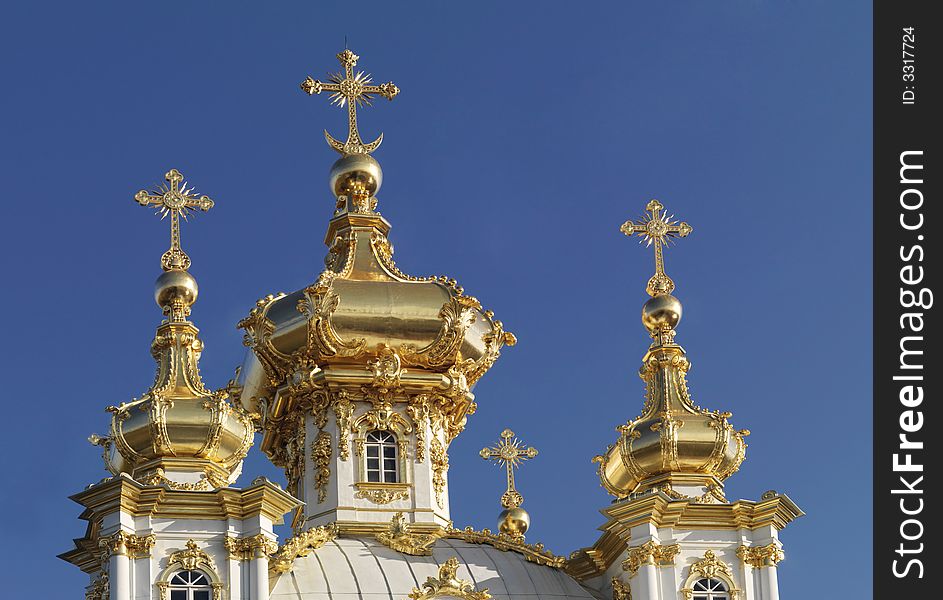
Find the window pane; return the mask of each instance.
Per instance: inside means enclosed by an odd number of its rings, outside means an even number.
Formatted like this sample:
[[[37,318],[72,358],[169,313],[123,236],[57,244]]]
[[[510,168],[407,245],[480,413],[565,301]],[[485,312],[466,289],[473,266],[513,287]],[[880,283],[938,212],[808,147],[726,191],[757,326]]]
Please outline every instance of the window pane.
[[[189,582],[182,577],[182,573],[176,573],[171,579],[170,583],[178,585],[185,585]]]
[[[187,590],[171,590],[170,595],[171,600],[187,600]]]
[[[367,457],[379,458],[379,446],[373,445],[368,445],[367,448]]]
[[[367,436],[367,440],[370,441],[379,441],[380,437],[379,432],[373,431],[375,432],[370,432]]]
[[[379,469],[379,459],[377,458],[368,458],[367,461],[367,468],[370,469]]]
[[[380,475],[378,471],[368,471],[367,476],[368,482],[380,482]]]
[[[707,596],[695,596],[694,595],[693,600],[709,600]]]
[[[384,458],[395,458],[396,450],[394,446],[384,446],[383,451]]]
[[[193,600],[210,600],[210,590],[195,590],[193,596]]]
[[[396,469],[396,463],[395,459],[384,459],[384,470],[389,471],[395,471]]]
[[[708,587],[709,582],[706,580],[698,580],[695,584],[693,588],[694,590],[703,591],[707,591],[711,588]]]
[[[209,583],[206,578],[204,574],[199,572],[193,572],[194,578],[191,580],[193,584],[200,585],[208,585]]]

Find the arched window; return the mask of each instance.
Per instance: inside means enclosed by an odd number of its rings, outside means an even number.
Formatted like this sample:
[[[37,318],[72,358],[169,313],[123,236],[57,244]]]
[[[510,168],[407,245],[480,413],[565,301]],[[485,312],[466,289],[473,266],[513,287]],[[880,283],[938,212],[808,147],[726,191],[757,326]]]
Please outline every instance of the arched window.
[[[210,600],[213,596],[213,589],[207,575],[200,571],[192,570],[184,570],[176,573],[170,578],[169,585],[169,600]]]
[[[709,578],[703,578],[694,582],[692,600],[730,600],[729,590],[726,584],[719,579]]]
[[[398,483],[398,449],[395,435],[387,431],[372,431],[367,434],[365,446],[366,454],[366,481],[373,483]]]

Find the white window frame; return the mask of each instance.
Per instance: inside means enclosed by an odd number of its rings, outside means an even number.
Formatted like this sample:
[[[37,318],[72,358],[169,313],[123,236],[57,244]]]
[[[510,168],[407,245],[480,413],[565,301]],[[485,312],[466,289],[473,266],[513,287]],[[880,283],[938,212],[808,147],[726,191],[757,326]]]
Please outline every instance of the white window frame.
[[[173,600],[173,592],[186,591],[186,600],[194,600],[195,592],[206,592],[208,598],[212,600],[214,597],[214,589],[211,584],[212,580],[211,576],[203,571],[198,569],[183,569],[173,573],[168,580],[167,597],[171,600]],[[174,579],[186,573],[194,573],[199,575],[205,583],[188,583],[186,584],[174,583]],[[187,579],[193,580],[192,576]]]
[[[388,430],[375,430],[366,432],[364,450],[364,483],[395,484],[402,483],[402,475],[400,467],[400,452],[398,440],[396,434]],[[371,467],[371,460],[377,460],[376,468]],[[371,479],[372,474],[377,476],[376,480]]]

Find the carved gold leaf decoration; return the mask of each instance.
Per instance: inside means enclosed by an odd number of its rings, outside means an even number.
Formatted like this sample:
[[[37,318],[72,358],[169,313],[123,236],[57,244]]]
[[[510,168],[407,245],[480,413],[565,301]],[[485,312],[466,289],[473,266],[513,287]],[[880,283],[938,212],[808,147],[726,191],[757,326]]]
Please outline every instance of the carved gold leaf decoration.
[[[279,574],[290,571],[296,558],[306,556],[337,537],[338,531],[336,522],[325,526],[313,527],[290,538],[270,557],[269,569]]]
[[[410,533],[410,526],[402,512],[397,512],[392,518],[388,531],[379,533],[375,537],[379,542],[396,551],[415,556],[430,556],[432,552],[432,547],[439,536],[430,534]]]
[[[737,555],[744,563],[756,568],[775,566],[786,557],[783,551],[776,543],[771,543],[767,545],[752,547],[742,545],[737,550]]]
[[[623,561],[622,568],[632,576],[636,575],[641,566],[646,565],[665,566],[674,564],[675,557],[680,553],[680,547],[678,544],[666,545],[661,545],[653,541],[649,541],[639,546],[631,547],[628,550],[628,557]]]
[[[447,538],[460,539],[466,542],[476,544],[488,544],[502,551],[513,551],[523,555],[526,560],[534,563],[555,568],[563,568],[566,563],[565,557],[555,555],[546,549],[542,543],[528,544],[521,539],[502,533],[494,533],[487,529],[477,531],[470,527],[459,529],[451,527],[444,532]]]
[[[457,578],[457,571],[460,564],[456,557],[451,557],[439,567],[438,577],[429,577],[421,588],[414,588],[408,597],[413,600],[426,600],[434,598],[454,597],[466,600],[488,600],[492,597],[488,590],[476,590],[473,584],[469,581]]]

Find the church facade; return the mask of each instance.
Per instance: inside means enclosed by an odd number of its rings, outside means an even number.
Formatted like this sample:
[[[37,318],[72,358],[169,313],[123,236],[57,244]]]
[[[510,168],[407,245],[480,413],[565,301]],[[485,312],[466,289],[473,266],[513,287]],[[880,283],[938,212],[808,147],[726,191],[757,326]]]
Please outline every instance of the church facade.
[[[112,415],[109,433],[89,438],[101,447],[110,476],[71,497],[83,507],[87,530],[62,557],[89,575],[86,600],[231,600],[573,598],[656,600],[778,600],[777,564],[785,557],[778,533],[803,512],[786,496],[770,490],[757,501],[727,499],[723,485],[745,459],[747,431],[733,428],[730,413],[698,407],[690,398],[686,377],[691,363],[675,338],[682,310],[664,266],[664,247],[693,228],[668,216],[658,200],[647,204],[645,218],[621,225],[625,235],[642,237],[655,251],[655,273],[649,281],[641,320],[652,341],[639,372],[647,392],[640,416],[618,427],[615,442],[596,458],[601,484],[615,499],[603,511],[602,534],[594,545],[561,557],[525,539],[530,520],[514,482],[514,467],[537,454],[508,430],[481,457],[506,466],[507,486],[496,531],[455,528],[449,502],[449,447],[476,409],[473,388],[515,338],[489,309],[450,278],[409,276],[394,263],[389,223],[377,210],[383,170],[371,155],[383,138],[364,143],[358,130],[357,109],[377,96],[392,100],[400,91],[392,82],[376,85],[356,67],[359,58],[348,49],[337,55],[343,70],[324,82],[308,77],[300,86],[308,95],[330,94],[332,102],[348,110],[349,135],[344,142],[325,132],[328,144],[341,155],[329,174],[337,208],[327,226],[325,268],[311,285],[291,293],[263,296],[238,324],[251,351],[235,378],[218,391],[205,387],[197,366],[203,346],[191,316],[199,291],[181,244],[180,217],[214,207],[210,197],[196,193],[177,170],[166,172],[164,185],[136,193],[134,200],[171,219],[171,248],[163,254],[154,298],[164,315],[150,348],[158,367],[154,382],[142,397],[108,408]],[[257,432],[264,454],[285,472],[286,487],[259,477],[242,489],[234,485]],[[289,522],[293,536],[280,540],[273,527]]]

